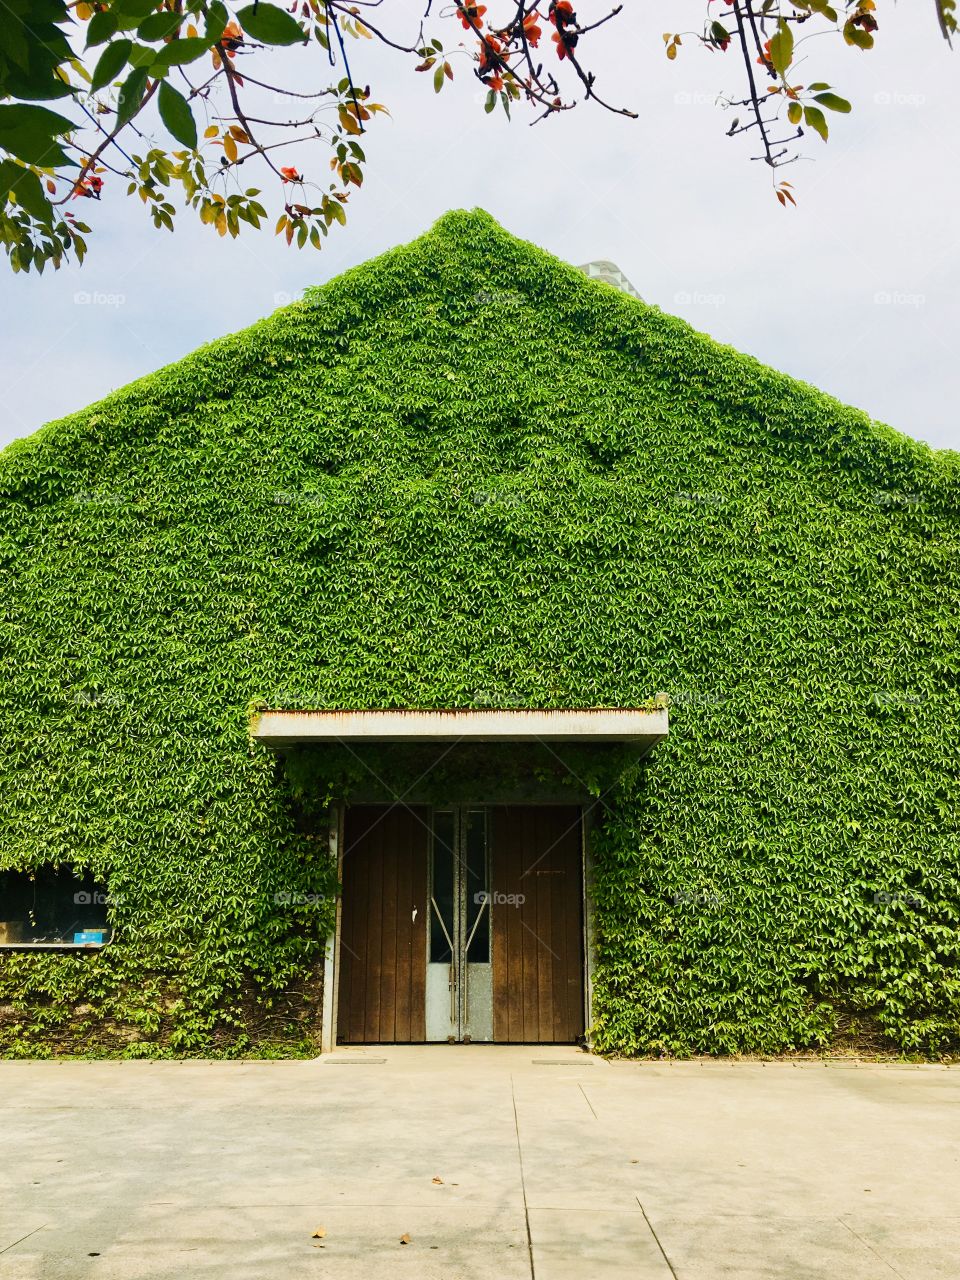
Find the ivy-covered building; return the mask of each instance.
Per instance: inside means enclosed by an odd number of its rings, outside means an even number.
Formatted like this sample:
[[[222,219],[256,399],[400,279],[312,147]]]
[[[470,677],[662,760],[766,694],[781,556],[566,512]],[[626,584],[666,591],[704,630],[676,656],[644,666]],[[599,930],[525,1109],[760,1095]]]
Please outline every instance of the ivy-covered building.
[[[0,1053],[295,1053],[339,1043],[424,1040],[575,1041],[618,1053],[765,1052],[843,1045],[941,1054],[960,1045],[960,655],[960,471],[957,454],[933,451],[523,243],[477,212],[448,214],[425,236],[308,293],[305,299],[9,447],[0,458]]]

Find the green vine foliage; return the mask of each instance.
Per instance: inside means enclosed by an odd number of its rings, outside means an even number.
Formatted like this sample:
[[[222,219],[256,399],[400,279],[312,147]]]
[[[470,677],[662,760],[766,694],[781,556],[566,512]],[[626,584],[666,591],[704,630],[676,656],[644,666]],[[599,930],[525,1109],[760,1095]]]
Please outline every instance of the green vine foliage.
[[[314,1049],[324,941],[335,902],[322,819],[302,801],[335,793],[343,761],[283,763],[249,737],[250,706],[338,708],[639,706],[661,690],[671,694],[671,732],[644,767],[592,778],[604,814],[593,834],[596,929],[595,1036],[601,1050],[624,1053],[771,1052],[836,1044],[858,1033],[907,1052],[949,1054],[960,1043],[960,706],[958,702],[958,456],[918,444],[512,238],[482,212],[448,214],[428,235],[309,293],[305,300],[11,446],[0,458],[0,793],[4,812],[0,867],[25,869],[51,861],[90,866],[109,886],[115,942],[95,954],[0,954],[0,1047],[5,1053],[297,1053]]]

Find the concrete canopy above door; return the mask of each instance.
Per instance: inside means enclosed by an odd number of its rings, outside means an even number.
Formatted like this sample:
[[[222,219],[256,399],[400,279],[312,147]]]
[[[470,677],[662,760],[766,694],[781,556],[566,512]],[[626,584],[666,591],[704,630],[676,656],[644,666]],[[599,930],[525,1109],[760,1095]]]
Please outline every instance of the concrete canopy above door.
[[[635,744],[646,752],[668,735],[668,713],[665,707],[646,709],[511,710],[426,710],[308,711],[265,710],[253,719],[252,732],[254,739],[280,750],[298,745],[325,742],[551,742],[576,744],[603,743]]]

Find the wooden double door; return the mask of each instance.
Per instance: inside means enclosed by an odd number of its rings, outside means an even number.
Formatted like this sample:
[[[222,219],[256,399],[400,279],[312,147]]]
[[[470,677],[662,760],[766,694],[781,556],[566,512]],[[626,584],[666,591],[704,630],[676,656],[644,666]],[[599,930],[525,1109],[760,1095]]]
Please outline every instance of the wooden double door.
[[[430,1042],[573,1043],[584,1034],[582,813],[573,806],[465,806],[433,808],[399,805],[350,807],[345,816],[338,974],[338,1040],[342,1043]]]

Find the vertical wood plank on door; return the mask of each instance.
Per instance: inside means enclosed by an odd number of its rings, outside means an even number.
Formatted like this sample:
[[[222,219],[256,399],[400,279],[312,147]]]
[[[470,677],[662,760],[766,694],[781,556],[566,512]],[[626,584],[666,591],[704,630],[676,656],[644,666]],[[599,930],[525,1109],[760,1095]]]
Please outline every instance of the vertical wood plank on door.
[[[559,969],[561,961],[556,949],[551,908],[555,885],[563,877],[558,872],[558,862],[562,857],[562,848],[558,848],[549,827],[545,833],[544,848],[533,857],[528,877],[535,885],[536,908],[535,939],[538,990],[537,1007],[538,1016],[536,1040],[548,1043],[555,1039],[554,1016],[554,959]]]
[[[380,1010],[378,1041],[383,1043],[396,1042],[396,1027],[399,996],[397,985],[397,954],[398,938],[403,932],[403,928],[397,918],[397,879],[399,866],[409,859],[407,850],[400,850],[398,857],[384,857],[383,862],[381,907]]]
[[[423,1041],[425,1034],[425,929],[429,810],[397,806],[348,806],[345,819],[341,924],[338,1036],[344,1043],[372,1043],[396,1041]]]
[[[403,944],[403,963],[408,979],[407,988],[410,993],[410,1032],[406,1038],[409,1043],[423,1044],[426,1038],[426,920],[429,914],[426,908],[426,885],[428,881],[428,861],[430,849],[430,809],[425,809],[408,810],[414,819],[406,825],[407,855],[403,862],[407,877],[408,895],[406,900],[397,899],[397,921],[402,930]]]
[[[392,824],[388,815],[379,823],[381,839],[371,844],[368,859],[368,872],[367,945],[366,986],[363,1040],[367,1043],[380,1043],[380,1019],[381,1005],[384,994],[381,982],[382,906],[384,864],[386,859],[397,852],[389,848]]]
[[[581,814],[574,806],[495,806],[491,811],[492,888],[497,895],[523,895],[525,900],[519,907],[495,899],[492,912],[493,940],[494,1039],[503,1042],[571,1043],[583,1034],[583,992]]]
[[[569,958],[567,969],[567,1020],[566,1033],[574,1040],[580,1039],[587,1030],[585,1001],[586,997],[585,986],[586,960],[584,949],[584,828],[582,816],[577,825],[575,840],[571,841],[568,852],[570,878],[578,883],[579,889],[576,904],[568,898],[568,909],[566,923],[566,949]],[[571,976],[574,968],[578,971],[575,979]]]
[[[412,864],[413,850],[408,850],[406,856],[398,860],[396,892],[396,969],[395,979],[396,993],[395,1036],[398,1043],[408,1042],[412,1039],[411,996],[413,967],[416,962],[414,955],[415,942],[411,918],[413,909],[414,878]],[[418,915],[425,910],[424,906],[420,905]],[[418,960],[425,962],[422,953]]]

